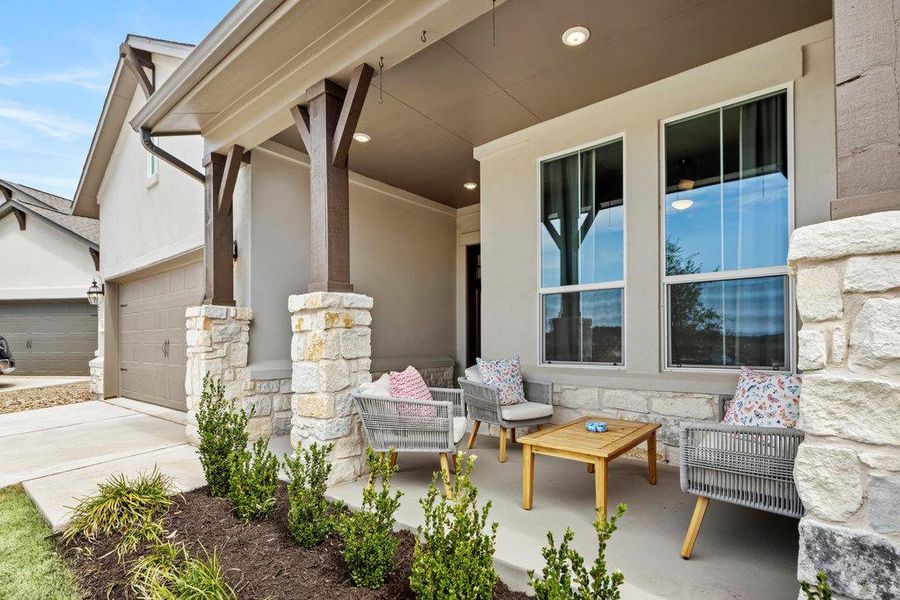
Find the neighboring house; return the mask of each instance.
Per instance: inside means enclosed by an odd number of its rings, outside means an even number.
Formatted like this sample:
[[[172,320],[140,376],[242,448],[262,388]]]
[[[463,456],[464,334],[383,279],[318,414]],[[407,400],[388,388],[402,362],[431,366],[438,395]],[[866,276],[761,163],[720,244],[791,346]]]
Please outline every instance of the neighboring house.
[[[0,332],[10,343],[16,362],[16,375],[88,375],[88,361],[93,358],[97,339],[97,307],[89,304],[85,293],[97,275],[99,256],[99,222],[95,219],[72,216],[72,201],[21,184],[0,180],[0,313]]]
[[[444,357],[453,355],[458,373],[477,356],[520,356],[526,376],[553,382],[557,421],[592,413],[661,422],[661,458],[677,463],[681,422],[717,419],[743,365],[771,371],[806,371],[800,421],[806,432],[795,475],[808,512],[801,524],[801,577],[811,580],[814,566],[841,573],[840,594],[860,598],[894,572],[866,575],[854,562],[861,552],[880,565],[898,554],[895,496],[900,437],[883,424],[900,415],[900,354],[896,337],[900,203],[895,37],[864,34],[873,21],[896,34],[891,10],[840,0],[762,1],[591,3],[378,0],[348,11],[346,3],[241,1],[145,100],[131,82],[126,108],[107,124],[106,110],[95,140],[118,139],[90,156],[74,213],[101,216],[107,294],[104,395],[127,394],[188,409],[188,438],[196,439],[195,413],[204,372],[224,378],[229,394],[255,410],[253,435],[291,431],[292,444],[333,440],[336,479],[356,478],[363,465],[360,429],[347,392],[382,369],[414,365],[435,367],[428,376],[444,380]],[[161,163],[157,188],[141,176],[140,138]],[[171,387],[157,386],[162,356],[171,370]],[[166,318],[154,329],[137,313],[143,311]],[[877,397],[878,411],[866,410],[868,397]],[[174,388],[183,369],[185,396]],[[155,199],[166,184],[179,189]],[[186,333],[178,320],[187,305]],[[141,384],[125,382],[138,371]]]

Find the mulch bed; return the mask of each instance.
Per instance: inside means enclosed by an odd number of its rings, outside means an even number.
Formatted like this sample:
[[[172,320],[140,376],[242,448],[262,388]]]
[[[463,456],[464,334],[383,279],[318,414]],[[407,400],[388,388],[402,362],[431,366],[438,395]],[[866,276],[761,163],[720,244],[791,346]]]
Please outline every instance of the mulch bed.
[[[233,515],[228,499],[210,497],[205,488],[179,496],[167,515],[166,530],[172,533],[172,541],[185,543],[192,555],[216,551],[227,579],[242,599],[299,598],[338,600],[347,598],[370,599],[398,599],[415,598],[408,581],[415,538],[410,532],[400,532],[396,568],[379,590],[353,588],[340,554],[340,540],[334,535],[316,548],[306,550],[295,542],[286,526],[288,507],[286,486],[282,484],[278,490],[276,511],[264,520],[243,524]],[[91,547],[90,553],[81,552],[76,541],[62,549],[79,578],[87,599],[132,598],[127,583],[127,566],[137,555],[130,556],[124,565],[118,563],[113,550],[117,538],[110,537]],[[511,591],[499,582],[492,597],[498,600],[521,600],[529,597],[525,594]]]
[[[90,382],[77,383],[18,390],[4,390],[0,387],[0,414],[78,403],[90,400]]]

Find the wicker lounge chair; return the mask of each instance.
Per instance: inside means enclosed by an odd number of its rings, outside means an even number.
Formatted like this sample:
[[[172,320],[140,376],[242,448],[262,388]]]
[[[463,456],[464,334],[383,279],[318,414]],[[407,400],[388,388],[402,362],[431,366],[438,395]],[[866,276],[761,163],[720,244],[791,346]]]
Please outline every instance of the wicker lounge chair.
[[[499,462],[504,463],[506,459],[507,430],[511,432],[511,441],[515,443],[515,430],[519,427],[540,427],[551,422],[553,413],[552,402],[552,383],[524,380],[524,389],[527,402],[514,405],[501,406],[499,396],[496,389],[472,378],[464,377],[458,379],[464,395],[468,418],[474,421],[468,443],[466,448],[471,449],[474,445],[481,422],[500,426],[500,436]]]
[[[682,456],[680,470],[681,489],[685,492],[698,496],[693,515],[681,551],[682,559],[690,558],[709,500],[714,499],[800,519],[804,510],[794,482],[794,462],[799,445],[803,438],[803,431],[786,428],[769,428],[712,424],[692,424],[684,427],[681,432]]]
[[[398,399],[366,394],[357,390],[352,393],[358,408],[368,445],[376,452],[393,452],[391,459],[392,464],[396,463],[398,453],[418,452],[439,454],[446,492],[450,495],[450,469],[456,449],[456,444],[464,437],[467,423],[462,398],[462,391],[457,389],[430,388],[434,402],[408,399]],[[435,416],[410,416],[419,407],[434,407]]]

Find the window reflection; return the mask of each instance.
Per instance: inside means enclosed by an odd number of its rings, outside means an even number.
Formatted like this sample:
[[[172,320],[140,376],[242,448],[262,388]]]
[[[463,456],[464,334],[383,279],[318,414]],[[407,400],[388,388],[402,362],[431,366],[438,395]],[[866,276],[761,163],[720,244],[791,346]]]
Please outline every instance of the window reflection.
[[[545,360],[550,362],[622,363],[622,311],[623,289],[608,289],[543,295],[544,332],[545,340],[544,346]]]

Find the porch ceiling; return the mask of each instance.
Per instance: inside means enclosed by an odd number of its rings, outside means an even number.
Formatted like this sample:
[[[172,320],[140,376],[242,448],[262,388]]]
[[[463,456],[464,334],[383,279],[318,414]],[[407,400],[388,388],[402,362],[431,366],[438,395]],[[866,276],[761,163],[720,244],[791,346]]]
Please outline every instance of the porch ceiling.
[[[379,101],[379,81],[376,76],[357,129],[372,136],[372,142],[353,145],[349,166],[357,172],[456,208],[479,202],[479,192],[464,190],[462,183],[478,180],[478,164],[471,155],[474,147],[523,128],[762,43],[831,18],[831,0],[632,0],[628,2],[598,2],[594,0],[513,0],[496,8],[496,47],[492,42],[492,14],[486,13],[385,72],[383,102]],[[561,32],[576,24],[590,28],[591,38],[582,46],[572,48],[561,44]],[[275,141],[304,150],[292,127],[274,136]]]

